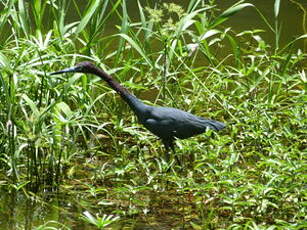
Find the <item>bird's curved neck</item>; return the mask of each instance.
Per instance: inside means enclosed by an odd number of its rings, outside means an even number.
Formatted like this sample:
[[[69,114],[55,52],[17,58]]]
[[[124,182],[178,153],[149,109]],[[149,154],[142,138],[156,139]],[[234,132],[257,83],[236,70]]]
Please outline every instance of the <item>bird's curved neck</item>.
[[[102,70],[101,69],[97,69],[92,73],[98,76],[103,80],[107,82],[111,88],[115,90],[121,97],[123,100],[127,102],[127,103],[130,107],[136,114],[140,119],[140,112],[145,109],[146,105],[134,96],[124,87],[117,81],[108,74]]]

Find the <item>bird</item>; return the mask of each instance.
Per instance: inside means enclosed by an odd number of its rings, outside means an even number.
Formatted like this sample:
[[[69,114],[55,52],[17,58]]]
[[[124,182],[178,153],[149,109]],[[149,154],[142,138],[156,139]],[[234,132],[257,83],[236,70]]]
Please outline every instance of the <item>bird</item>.
[[[224,123],[217,121],[203,118],[182,110],[176,108],[156,106],[147,105],[133,95],[115,79],[100,68],[88,61],[84,61],[75,65],[74,67],[66,68],[62,70],[50,73],[50,75],[54,75],[68,73],[83,73],[96,75],[106,82],[112,89],[116,91],[129,106],[135,114],[139,122],[152,133],[162,140],[161,141],[164,145],[167,152],[171,150],[175,153],[175,139],[186,139],[205,132],[209,129],[216,131],[223,129],[226,125]]]

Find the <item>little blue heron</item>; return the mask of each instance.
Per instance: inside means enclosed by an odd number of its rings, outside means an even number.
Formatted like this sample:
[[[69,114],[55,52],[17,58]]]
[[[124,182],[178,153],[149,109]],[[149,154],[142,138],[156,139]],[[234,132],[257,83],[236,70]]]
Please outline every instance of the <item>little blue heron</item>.
[[[217,131],[222,129],[226,126],[224,123],[212,120],[205,119],[175,108],[165,107],[159,107],[147,105],[134,96],[125,88],[108,74],[90,62],[81,62],[73,67],[64,69],[56,72],[51,73],[51,75],[73,72],[84,73],[88,73],[96,75],[108,83],[111,88],[115,90],[130,107],[136,115],[139,122],[145,126],[150,131],[161,139],[168,153],[170,149],[175,153],[174,144],[175,138],[184,139],[203,133],[208,129],[210,129]]]

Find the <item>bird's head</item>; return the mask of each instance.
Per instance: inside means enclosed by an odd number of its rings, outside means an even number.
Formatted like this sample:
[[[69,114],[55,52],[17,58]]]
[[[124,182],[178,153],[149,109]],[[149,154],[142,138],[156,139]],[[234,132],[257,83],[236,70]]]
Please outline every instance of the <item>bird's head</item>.
[[[90,62],[86,61],[82,62],[81,62],[75,65],[74,67],[66,68],[62,70],[50,73],[50,75],[53,75],[67,73],[71,72],[86,73],[95,73],[95,71],[97,68],[95,65]]]

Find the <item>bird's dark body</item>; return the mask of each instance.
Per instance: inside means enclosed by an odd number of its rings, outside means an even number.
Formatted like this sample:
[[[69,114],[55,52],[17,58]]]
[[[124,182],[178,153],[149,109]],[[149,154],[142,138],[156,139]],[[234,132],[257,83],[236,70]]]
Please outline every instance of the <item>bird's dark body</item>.
[[[207,120],[193,115],[184,111],[178,109],[165,107],[151,107],[151,112],[149,118],[142,124],[147,128],[156,135],[163,139],[175,139],[173,138],[185,139],[204,132],[208,129],[218,130],[224,127],[222,123],[210,120]]]
[[[167,150],[170,148],[174,149],[173,143],[176,138],[185,139],[202,133],[209,129],[218,131],[226,126],[222,123],[217,121],[205,119],[175,108],[150,106],[145,104],[137,98],[129,93],[127,89],[123,87],[109,75],[89,62],[81,62],[74,67],[51,73],[54,74],[59,74],[69,72],[76,72],[91,73],[100,77],[108,83],[114,90],[118,92],[123,99],[127,102],[138,118],[139,122],[145,126],[150,131],[162,140]]]
[[[148,106],[144,109],[147,111],[145,116],[140,118],[140,123],[142,124],[155,135],[163,139],[175,139],[173,138],[185,139],[204,132],[208,129],[218,130],[224,127],[222,123],[210,120],[205,119],[201,117],[195,116],[190,113],[175,108],[165,107],[158,107]]]

